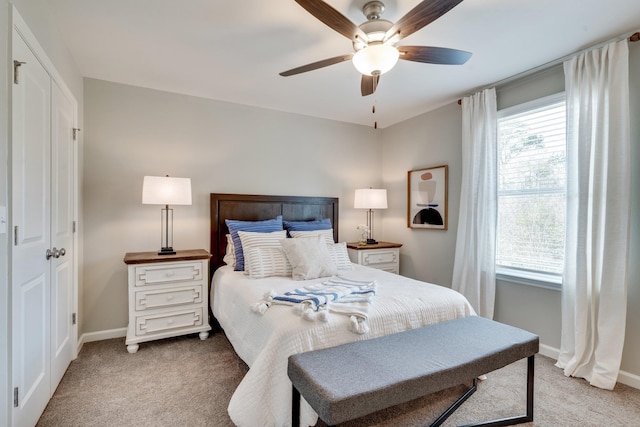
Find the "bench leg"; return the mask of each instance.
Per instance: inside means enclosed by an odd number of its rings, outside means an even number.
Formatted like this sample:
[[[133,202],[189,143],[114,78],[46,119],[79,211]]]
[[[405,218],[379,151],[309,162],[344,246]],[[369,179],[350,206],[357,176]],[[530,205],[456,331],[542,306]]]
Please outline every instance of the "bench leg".
[[[534,367],[535,355],[533,355],[528,357],[527,364],[527,402],[526,400],[527,411],[526,415],[504,418],[480,423],[468,424],[460,427],[489,427],[506,426],[524,423],[533,421],[534,403]]]
[[[298,390],[294,386],[292,389],[292,427],[300,427],[300,406],[301,396]],[[326,427],[332,427],[331,425]]]
[[[292,427],[300,427],[300,394],[298,390],[294,386],[292,389]]]
[[[472,386],[450,406],[429,426],[431,427],[438,427],[454,412],[477,390],[477,378],[474,378]]]

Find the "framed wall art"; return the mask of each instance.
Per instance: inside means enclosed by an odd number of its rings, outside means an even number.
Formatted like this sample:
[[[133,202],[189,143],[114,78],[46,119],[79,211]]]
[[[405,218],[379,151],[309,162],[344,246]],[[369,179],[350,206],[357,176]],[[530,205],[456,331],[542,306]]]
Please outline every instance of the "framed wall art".
[[[408,197],[407,224],[408,228],[447,230],[448,224],[447,200],[448,196],[448,165],[444,165],[434,167],[408,171]]]

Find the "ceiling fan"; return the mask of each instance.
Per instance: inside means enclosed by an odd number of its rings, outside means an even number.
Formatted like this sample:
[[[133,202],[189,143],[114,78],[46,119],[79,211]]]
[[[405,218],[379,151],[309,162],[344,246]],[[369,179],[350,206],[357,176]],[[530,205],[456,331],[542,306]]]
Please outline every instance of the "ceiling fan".
[[[423,0],[399,20],[395,24],[380,17],[384,11],[384,4],[380,1],[371,1],[365,4],[362,9],[367,21],[358,26],[331,6],[321,0],[294,0],[315,17],[328,26],[351,40],[355,52],[319,61],[291,69],[280,73],[281,76],[291,76],[350,60],[362,75],[361,84],[362,97],[375,93],[381,75],[393,68],[398,59],[434,64],[462,65],[472,56],[470,52],[447,48],[424,46],[396,46],[396,43],[434,21],[463,1],[461,0]]]

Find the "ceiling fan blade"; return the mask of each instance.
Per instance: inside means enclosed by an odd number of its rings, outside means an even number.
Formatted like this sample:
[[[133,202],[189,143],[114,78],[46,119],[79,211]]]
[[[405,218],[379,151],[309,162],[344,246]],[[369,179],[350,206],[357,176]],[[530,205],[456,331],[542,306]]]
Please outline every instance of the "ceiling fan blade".
[[[350,60],[355,54],[351,53],[349,54],[343,55],[319,61],[298,67],[279,73],[282,76],[290,76],[310,71],[329,66],[335,64]]]
[[[295,0],[297,3],[319,20],[334,30],[343,35],[351,40],[355,40],[357,38],[367,41],[368,39],[366,35],[360,28],[330,5],[321,0]]]
[[[412,34],[440,17],[462,2],[462,0],[423,0],[399,20],[389,29],[385,35],[385,41],[394,36],[396,36],[396,42]]]
[[[361,92],[362,96],[367,96],[373,94],[377,88],[379,82],[380,76],[371,76],[362,74],[361,83]]]
[[[463,65],[472,55],[472,53],[460,50],[447,48],[424,46],[398,46],[397,48],[400,53],[399,59],[401,59],[424,63],[451,65]]]

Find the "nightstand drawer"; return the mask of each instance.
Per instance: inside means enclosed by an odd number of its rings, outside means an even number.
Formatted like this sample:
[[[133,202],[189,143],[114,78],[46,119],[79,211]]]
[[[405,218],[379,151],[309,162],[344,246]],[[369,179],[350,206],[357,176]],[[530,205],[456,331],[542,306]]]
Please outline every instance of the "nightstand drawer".
[[[157,308],[179,305],[200,303],[203,301],[202,296],[202,285],[197,285],[193,286],[176,288],[165,290],[164,289],[151,291],[139,291],[135,293],[135,307],[136,311],[140,311]]]
[[[197,281],[202,280],[203,274],[202,262],[187,262],[178,264],[151,265],[135,266],[135,286],[139,286],[154,285],[166,283],[192,281]]]
[[[162,332],[173,329],[200,326],[203,324],[203,311],[202,307],[196,307],[187,310],[172,312],[143,316],[136,316],[136,326],[135,335],[142,336],[149,334]]]
[[[362,255],[362,265],[372,266],[378,264],[382,264],[395,263],[397,259],[397,250],[384,251],[382,250],[377,250],[373,251],[365,251]]]
[[[399,274],[400,255],[399,249],[402,245],[397,243],[385,242],[379,242],[376,244],[361,245],[356,242],[352,243],[347,243],[347,247],[350,260],[354,263],[394,273]]]

